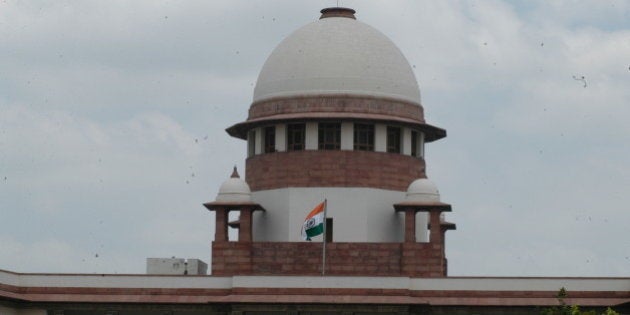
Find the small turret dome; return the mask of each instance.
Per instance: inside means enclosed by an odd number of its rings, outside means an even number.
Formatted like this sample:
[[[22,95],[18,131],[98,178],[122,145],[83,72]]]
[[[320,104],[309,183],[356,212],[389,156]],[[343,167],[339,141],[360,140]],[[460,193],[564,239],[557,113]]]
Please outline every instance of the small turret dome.
[[[428,179],[424,178],[420,178],[413,181],[409,186],[407,190],[405,201],[431,202],[440,202],[440,197],[439,192],[436,185]]]
[[[229,179],[228,179],[220,186],[218,194],[216,198],[216,202],[251,202],[251,191],[249,186],[245,180],[241,179],[235,166],[233,172]]]

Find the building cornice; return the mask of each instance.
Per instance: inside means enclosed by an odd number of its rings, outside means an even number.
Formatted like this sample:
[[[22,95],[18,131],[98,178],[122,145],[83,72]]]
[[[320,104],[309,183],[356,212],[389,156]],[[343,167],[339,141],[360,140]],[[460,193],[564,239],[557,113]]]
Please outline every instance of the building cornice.
[[[630,278],[532,277],[455,277],[437,278],[309,276],[235,276],[231,277],[193,276],[86,274],[37,274],[0,271],[0,301],[84,303],[171,303],[194,304],[219,303],[263,303],[406,304],[505,306],[557,305],[556,293],[562,286],[568,291],[567,303],[588,306],[612,306],[630,302]]]

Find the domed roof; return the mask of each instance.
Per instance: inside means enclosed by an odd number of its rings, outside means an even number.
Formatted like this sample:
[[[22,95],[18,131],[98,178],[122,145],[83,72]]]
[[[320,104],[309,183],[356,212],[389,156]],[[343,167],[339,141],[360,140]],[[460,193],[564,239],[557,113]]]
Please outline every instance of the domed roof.
[[[440,197],[439,192],[436,185],[431,181],[425,178],[421,178],[413,181],[409,186],[407,190],[405,201],[430,202],[440,202]]]
[[[218,194],[216,198],[216,202],[251,202],[251,191],[249,186],[245,181],[239,178],[237,171],[235,166],[232,176],[228,179],[220,186]]]
[[[413,72],[408,62],[395,44],[382,33],[368,25],[355,20],[351,9],[339,8],[322,9],[323,14],[320,20],[306,25],[291,34],[279,44],[268,58],[260,72],[254,92],[253,102],[276,97],[286,97],[328,94],[344,94],[366,96],[386,97],[420,104],[420,91]],[[335,14],[334,10],[343,13],[351,12],[349,16],[342,14]],[[333,13],[327,15],[326,9]]]

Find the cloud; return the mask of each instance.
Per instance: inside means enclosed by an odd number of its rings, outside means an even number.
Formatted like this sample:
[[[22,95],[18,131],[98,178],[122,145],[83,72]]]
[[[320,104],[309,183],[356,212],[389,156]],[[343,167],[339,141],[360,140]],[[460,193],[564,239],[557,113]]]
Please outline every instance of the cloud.
[[[0,142],[6,148],[0,156],[2,162],[1,173],[6,179],[2,183],[0,207],[4,211],[1,238],[21,239],[19,243],[6,241],[23,257],[10,262],[10,266],[20,266],[20,270],[33,270],[44,265],[39,263],[29,264],[29,257],[46,253],[23,255],[25,251],[34,250],[50,239],[58,239],[61,245],[49,247],[50,255],[67,258],[50,261],[49,271],[69,271],[65,264],[78,263],[78,272],[93,272],[96,267],[108,271],[137,270],[144,263],[143,259],[134,256],[136,269],[130,269],[128,259],[123,266],[101,264],[81,265],[87,253],[100,252],[102,263],[107,255],[127,257],[126,242],[143,249],[131,251],[152,257],[163,244],[179,243],[173,240],[197,230],[197,243],[174,245],[192,258],[194,247],[199,256],[208,256],[211,226],[210,215],[200,204],[215,197],[209,187],[218,186],[220,180],[229,176],[227,167],[216,175],[203,162],[211,150],[208,139],[192,134],[171,118],[159,113],[146,113],[118,123],[100,122],[59,110],[43,111],[15,105],[0,108],[0,124],[4,130]],[[160,217],[181,223],[182,229],[173,234],[150,223]],[[154,228],[152,240],[136,233],[136,225]],[[208,176],[216,178],[217,182],[203,182]],[[63,239],[72,239],[71,243],[64,243]],[[170,217],[181,217],[179,222]],[[67,252],[72,247],[77,253]],[[202,224],[204,217],[209,223]],[[18,225],[9,222],[23,222]]]
[[[0,264],[2,264],[2,269],[20,272],[20,271],[37,272],[48,272],[52,266],[58,272],[76,273],[77,272],[86,272],[91,267],[95,267],[94,262],[91,258],[94,254],[81,251],[71,244],[65,242],[57,239],[49,239],[28,243],[23,242],[9,237],[0,237],[0,245],[3,249],[3,255],[0,255]]]

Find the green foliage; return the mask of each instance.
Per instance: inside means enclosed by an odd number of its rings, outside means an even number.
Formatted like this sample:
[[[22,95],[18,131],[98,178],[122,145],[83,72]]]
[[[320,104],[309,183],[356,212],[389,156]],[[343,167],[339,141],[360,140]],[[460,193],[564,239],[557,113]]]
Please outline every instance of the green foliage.
[[[557,297],[559,305],[543,309],[541,312],[541,315],[598,315],[594,310],[584,311],[580,310],[579,306],[575,305],[567,305],[564,300],[567,296],[567,290],[563,287],[558,291]],[[618,315],[620,314],[608,307],[605,312],[600,315]]]
[[[620,315],[619,313],[613,310],[609,307],[608,307],[604,313],[601,314],[606,315]]]

